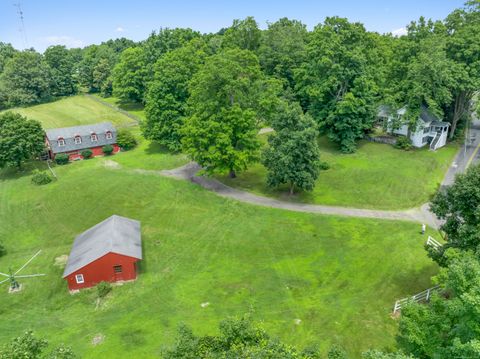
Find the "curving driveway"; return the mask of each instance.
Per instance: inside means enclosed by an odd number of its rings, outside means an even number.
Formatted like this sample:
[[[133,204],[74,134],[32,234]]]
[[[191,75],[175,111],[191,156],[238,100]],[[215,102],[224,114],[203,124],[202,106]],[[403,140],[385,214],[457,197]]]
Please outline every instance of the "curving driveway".
[[[202,176],[196,175],[202,168],[195,162],[191,162],[177,169],[157,171],[138,170],[136,172],[158,174],[164,176],[193,182],[208,190],[212,191],[223,197],[230,198],[247,203],[267,207],[283,209],[292,211],[334,215],[380,219],[413,221],[426,224],[433,228],[438,229],[442,223],[429,209],[429,204],[427,203],[418,208],[394,211],[366,209],[298,203],[283,201],[258,195],[230,187],[211,177]],[[463,172],[473,163],[480,163],[480,121],[476,120],[472,125],[471,132],[473,140],[460,150],[449,168],[442,183],[442,186],[450,185],[453,181],[456,174]],[[273,130],[268,128],[261,130],[261,133],[267,133]]]
[[[438,228],[440,223],[433,214],[429,211],[428,203],[419,208],[400,211],[393,211],[362,209],[345,207],[318,205],[287,202],[275,199],[257,195],[230,187],[213,178],[202,176],[198,176],[197,173],[202,168],[197,163],[192,162],[176,169],[159,171],[142,171],[142,173],[157,173],[167,177],[191,181],[206,189],[214,192],[221,196],[234,199],[243,202],[266,207],[277,208],[301,212],[315,213],[331,215],[397,220],[404,220],[425,223],[434,228]]]

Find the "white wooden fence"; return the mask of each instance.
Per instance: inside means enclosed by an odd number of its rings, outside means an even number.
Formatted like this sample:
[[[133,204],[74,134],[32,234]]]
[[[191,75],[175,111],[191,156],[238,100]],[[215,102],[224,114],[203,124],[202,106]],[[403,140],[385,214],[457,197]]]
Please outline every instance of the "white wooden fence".
[[[57,176],[55,172],[51,166],[50,164],[50,160],[48,158],[47,163],[48,167],[54,177],[57,178]]]
[[[428,237],[426,244],[427,246],[431,246],[433,249],[438,250],[442,247],[442,244],[435,240],[433,237],[429,236]]]
[[[395,314],[401,310],[402,306],[410,302],[428,302],[430,299],[432,294],[440,289],[440,286],[436,286],[428,289],[424,291],[414,295],[413,296],[404,298],[396,301],[394,306],[393,313],[394,314]]]

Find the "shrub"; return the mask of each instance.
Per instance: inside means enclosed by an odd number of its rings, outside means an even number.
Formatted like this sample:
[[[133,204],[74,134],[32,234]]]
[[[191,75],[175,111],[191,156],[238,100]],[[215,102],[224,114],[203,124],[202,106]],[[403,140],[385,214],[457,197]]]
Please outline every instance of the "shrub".
[[[62,153],[55,156],[55,162],[60,165],[63,165],[68,163],[69,161],[69,156],[66,154]]]
[[[84,159],[88,159],[92,157],[93,153],[90,149],[86,149],[81,152],[81,154]]]
[[[322,161],[321,161],[319,165],[320,170],[326,170],[330,169],[330,166],[328,162]]]
[[[396,148],[402,149],[407,151],[411,149],[412,148],[412,144],[410,139],[408,137],[402,136],[398,138],[395,145]]]
[[[76,356],[70,347],[68,347],[63,344],[61,344],[61,345],[55,348],[54,349],[50,354],[48,358],[51,359],[74,359],[77,357]]]
[[[133,148],[137,145],[137,141],[131,132],[125,129],[122,129],[118,131],[117,138],[117,142],[120,147],[124,150],[129,150]]]
[[[0,257],[4,256],[7,252],[5,247],[4,247],[2,243],[0,243]]]
[[[108,282],[102,281],[96,286],[97,288],[97,294],[99,298],[103,298],[111,291],[112,287],[110,283]]]
[[[105,155],[107,155],[107,156],[112,154],[114,149],[112,145],[106,145],[104,146],[103,146],[102,150]]]
[[[37,170],[35,170],[31,180],[33,184],[38,185],[45,185],[51,182],[52,182],[52,178],[48,173]]]

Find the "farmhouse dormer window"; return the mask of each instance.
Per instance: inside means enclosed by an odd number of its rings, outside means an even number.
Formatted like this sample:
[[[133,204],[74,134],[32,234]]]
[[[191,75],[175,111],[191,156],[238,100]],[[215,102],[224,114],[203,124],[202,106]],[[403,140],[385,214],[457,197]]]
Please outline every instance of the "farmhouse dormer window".
[[[91,136],[91,141],[93,142],[97,142],[98,138],[96,134],[94,133],[92,133]]]
[[[65,146],[65,140],[62,138],[58,138],[58,146],[60,147]]]
[[[107,131],[106,134],[106,139],[112,139],[112,133],[109,131]]]
[[[74,139],[75,143],[76,144],[81,144],[82,142],[82,141],[81,137],[77,135],[77,137],[76,135]]]

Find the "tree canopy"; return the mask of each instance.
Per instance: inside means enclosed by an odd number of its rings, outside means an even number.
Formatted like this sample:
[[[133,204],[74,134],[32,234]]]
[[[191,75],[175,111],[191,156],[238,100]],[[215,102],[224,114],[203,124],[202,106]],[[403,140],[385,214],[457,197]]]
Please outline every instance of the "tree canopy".
[[[480,250],[480,166],[475,166],[468,169],[466,173],[457,175],[455,182],[450,186],[445,189],[438,192],[431,204],[432,211],[441,219],[446,221],[440,228],[445,232],[447,242],[442,248],[440,252],[431,250],[431,254],[440,264],[444,263],[443,256],[445,251],[449,248],[458,248],[462,250],[472,250],[476,251]]]
[[[156,141],[165,146],[172,151],[179,151],[181,148],[181,132],[187,113],[187,104],[189,97],[189,93],[188,86],[190,81],[206,57],[205,50],[205,43],[201,40],[195,39],[190,43],[183,47],[171,51],[160,58],[155,65],[155,70],[154,78],[150,85],[146,98],[146,106],[145,110],[147,119],[142,124],[142,129],[145,137]]]
[[[311,359],[320,358],[320,354],[316,351],[299,351],[293,347],[272,338],[259,326],[252,323],[250,319],[245,318],[230,318],[221,322],[219,326],[219,334],[215,336],[196,336],[189,327],[183,326],[179,329],[176,341],[172,348],[167,349],[162,356],[166,359],[189,358],[252,358],[265,359],[270,358]]]
[[[7,112],[0,115],[0,168],[7,166],[15,166],[20,169],[25,161],[32,159],[37,155],[41,154],[44,149],[44,133],[40,123],[34,120],[30,120],[17,113]]]
[[[34,51],[26,50],[21,52],[17,52],[5,63],[3,72],[0,76],[1,90],[4,95],[7,106],[16,106],[28,104],[34,104],[39,103],[48,99],[50,95],[49,91],[50,87],[50,70],[42,56]]]
[[[375,118],[378,89],[374,80],[375,64],[369,54],[375,47],[375,43],[367,33],[362,24],[349,22],[345,19],[335,17],[326,19],[324,23],[316,26],[311,35],[311,39],[307,47],[307,59],[296,72],[297,91],[303,106],[313,117],[320,126],[320,130],[326,133],[333,141],[338,143],[344,152],[353,152],[356,146],[355,142],[371,129]]]
[[[295,187],[304,190],[312,190],[318,177],[320,169],[320,155],[317,140],[318,133],[316,128],[316,124],[309,115],[304,115],[302,109],[297,103],[286,105],[272,122],[273,128],[275,131],[268,139],[269,146],[264,150],[262,162],[268,170],[267,180],[267,184],[272,187],[276,187],[282,184],[289,184],[290,194],[293,194]]]
[[[194,75],[190,84],[190,94],[189,102],[190,114],[187,118],[182,132],[184,136],[183,143],[184,150],[210,173],[228,171],[233,178],[236,172],[245,170],[248,164],[259,158],[259,151],[260,145],[257,137],[260,121],[268,121],[277,100],[276,93],[279,89],[279,84],[271,81],[267,81],[261,71],[257,57],[250,51],[236,48],[223,51],[206,59],[203,67]]]
[[[139,47],[132,47],[124,50],[121,54],[118,62],[112,70],[112,77],[113,95],[124,101],[143,102],[146,88],[147,76],[146,60],[144,50]]]

